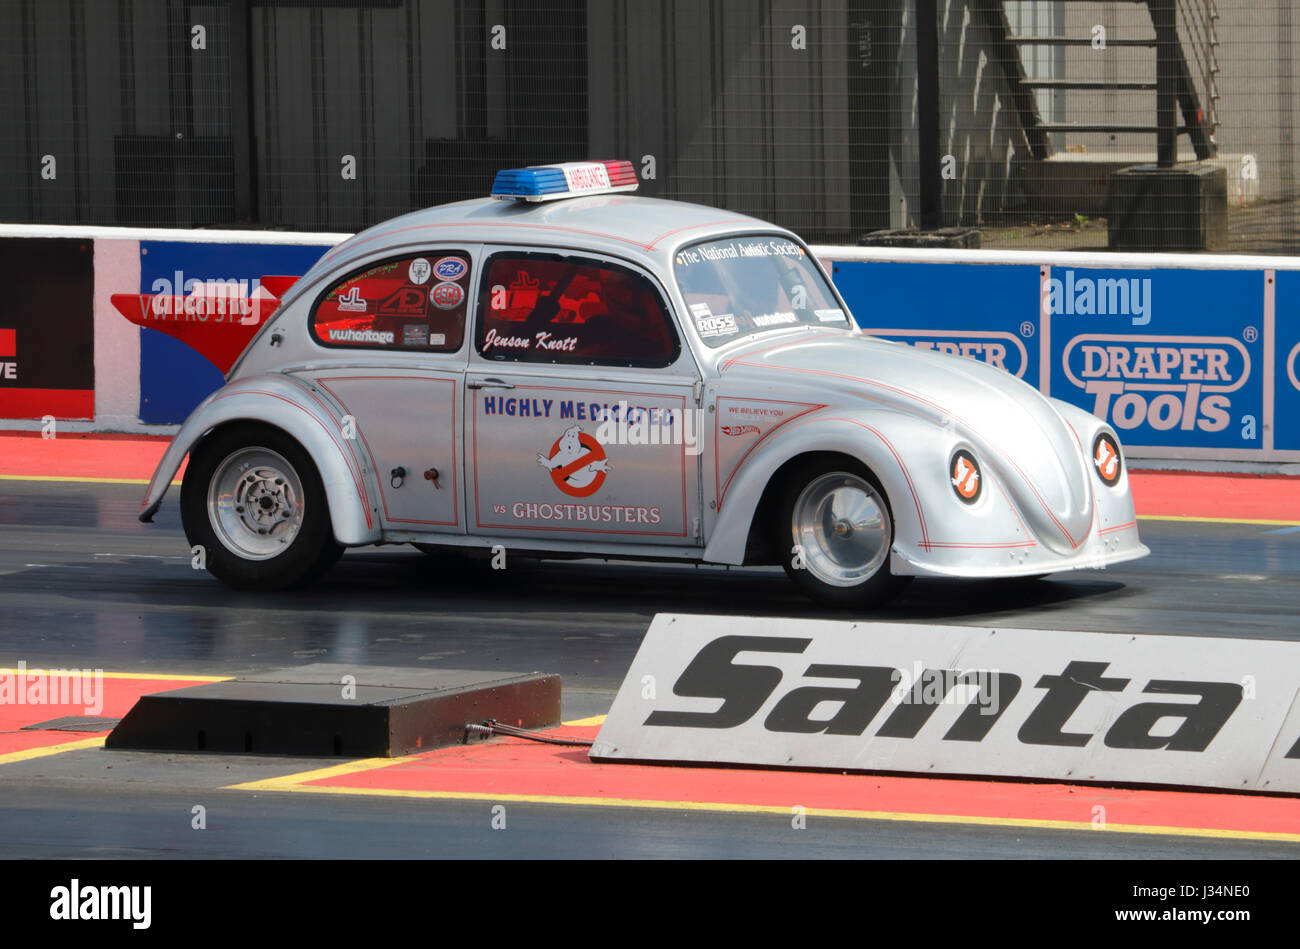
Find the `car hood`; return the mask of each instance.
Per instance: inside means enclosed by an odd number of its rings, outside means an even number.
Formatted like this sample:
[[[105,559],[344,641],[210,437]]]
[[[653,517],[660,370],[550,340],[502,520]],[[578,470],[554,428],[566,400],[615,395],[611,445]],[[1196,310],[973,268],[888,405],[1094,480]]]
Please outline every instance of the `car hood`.
[[[728,381],[751,374],[772,385],[790,384],[801,377],[825,394],[818,400],[855,409],[865,403],[930,421],[971,445],[981,465],[999,481],[1039,540],[1059,553],[1070,553],[1083,543],[1092,528],[1094,502],[1087,455],[1080,436],[1040,392],[1005,371],[962,357],[945,355],[862,335],[813,333],[780,343],[760,342],[722,360],[720,367]]]

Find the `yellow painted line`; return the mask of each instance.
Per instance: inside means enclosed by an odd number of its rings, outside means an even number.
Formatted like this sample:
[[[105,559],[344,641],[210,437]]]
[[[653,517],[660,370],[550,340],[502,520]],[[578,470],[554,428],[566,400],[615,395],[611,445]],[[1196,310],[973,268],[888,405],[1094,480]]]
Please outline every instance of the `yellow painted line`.
[[[233,677],[221,676],[182,675],[163,673],[145,673],[103,672],[98,674],[107,679],[212,682],[226,681]],[[52,676],[56,677],[93,676],[97,674],[96,670],[70,669],[0,668],[0,675]]]
[[[395,798],[481,801],[589,806],[790,816],[794,812],[790,807],[712,802],[492,793],[467,791],[430,791],[309,785],[297,783],[296,779],[315,780],[323,772],[334,768],[230,786],[225,789],[364,795]],[[1300,843],[1300,834],[1211,828],[1192,828],[1152,825],[1107,824],[1102,828],[1087,822],[901,812],[805,808],[804,815],[843,819],[989,826],[1010,828],[1085,831],[1253,840]],[[373,762],[388,762],[395,759],[368,759],[361,770],[384,766]]]
[[[1300,520],[1229,518],[1182,515],[1146,515],[1138,514],[1137,520],[1166,521],[1180,521],[1198,523],[1210,523],[1279,526],[1300,526]],[[21,475],[0,474],[0,480],[39,482],[125,484],[136,485],[147,485],[151,482],[147,479],[131,479],[84,477]],[[170,481],[170,486],[180,486],[182,481],[178,479]]]
[[[277,777],[256,780],[229,786],[224,789],[290,791],[304,789],[303,783],[374,770],[410,762],[410,757],[360,759],[333,766]]]
[[[607,717],[603,714],[581,719],[564,722],[561,725],[570,727],[577,726],[598,726],[603,724]]]
[[[413,761],[415,756],[359,759],[324,768],[277,777],[262,779],[230,786],[228,789],[255,790],[276,790],[281,791],[302,790],[305,783],[384,768]],[[602,724],[607,716],[599,715],[586,718],[564,722],[562,726],[589,726]]]
[[[1257,519],[1237,518],[1223,518],[1176,515],[1137,515],[1137,519],[1142,520],[1165,521],[1177,521],[1209,523],[1281,526],[1300,526],[1300,520]]]
[[[102,747],[107,736],[102,735],[93,738],[76,740],[69,742],[2,754],[0,754],[0,765],[54,755],[87,748]]]
[[[59,476],[16,475],[0,474],[0,480],[38,482],[93,483],[147,485],[151,482],[147,479],[135,479]],[[181,485],[181,480],[172,480],[171,485]]]

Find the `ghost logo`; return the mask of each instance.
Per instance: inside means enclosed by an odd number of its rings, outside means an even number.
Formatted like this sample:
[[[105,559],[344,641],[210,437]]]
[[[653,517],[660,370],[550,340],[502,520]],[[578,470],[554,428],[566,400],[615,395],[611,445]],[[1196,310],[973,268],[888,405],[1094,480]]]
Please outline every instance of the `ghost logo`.
[[[1113,487],[1118,483],[1122,470],[1122,461],[1116,440],[1105,432],[1099,434],[1094,441],[1093,450],[1093,462],[1100,478],[1108,486]]]
[[[566,430],[551,448],[549,455],[538,454],[538,463],[549,471],[552,479],[558,489],[572,497],[587,497],[597,492],[603,485],[610,467],[603,448],[597,440],[575,426]]]
[[[950,466],[950,480],[955,492],[964,503],[973,504],[978,500],[982,492],[982,479],[978,464],[971,453],[965,450],[960,450],[954,454]]]

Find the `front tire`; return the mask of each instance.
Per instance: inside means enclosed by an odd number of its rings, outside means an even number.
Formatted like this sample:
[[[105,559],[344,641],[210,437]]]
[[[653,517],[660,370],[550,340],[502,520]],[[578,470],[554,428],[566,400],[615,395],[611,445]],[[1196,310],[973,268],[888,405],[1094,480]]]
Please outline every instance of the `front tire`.
[[[893,515],[882,487],[866,469],[843,463],[807,465],[792,474],[782,494],[778,527],[783,566],[791,580],[812,599],[836,606],[864,608],[880,605],[896,595],[908,578],[894,576],[889,569],[889,556],[894,537]]]
[[[182,485],[181,500],[182,521],[189,544],[201,547],[208,571],[228,585],[237,589],[271,591],[310,584],[336,563],[343,549],[335,542],[324,490],[314,462],[298,442],[277,427],[252,422],[226,426],[206,438],[192,451]]]

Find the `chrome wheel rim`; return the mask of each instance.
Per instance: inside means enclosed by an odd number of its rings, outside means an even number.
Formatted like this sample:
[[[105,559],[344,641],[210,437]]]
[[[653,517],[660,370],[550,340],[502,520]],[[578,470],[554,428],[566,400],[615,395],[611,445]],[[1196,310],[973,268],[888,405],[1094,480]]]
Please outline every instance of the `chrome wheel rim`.
[[[887,507],[880,493],[866,480],[856,475],[841,472],[822,475],[807,485],[795,501],[792,518],[792,529],[795,543],[801,549],[804,568],[824,583],[839,587],[852,587],[864,583],[877,573],[887,558],[892,542],[892,531]]]
[[[253,446],[234,452],[219,464],[209,484],[207,507],[210,522],[219,540],[228,549],[246,560],[267,560],[283,552],[297,536],[303,523],[303,490],[299,477],[291,464],[275,451]]]

